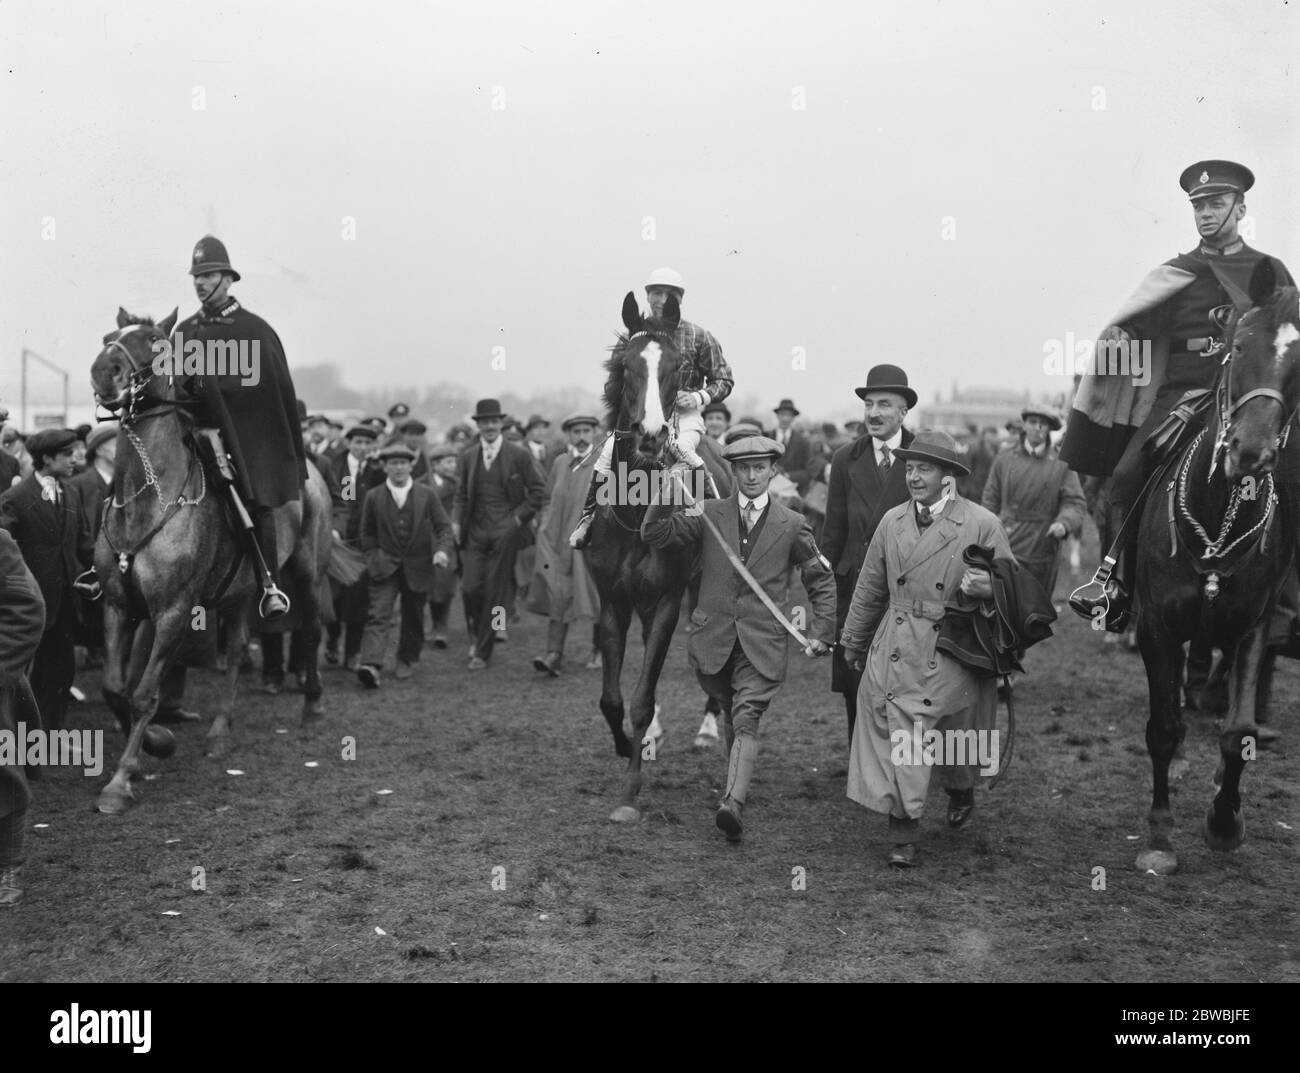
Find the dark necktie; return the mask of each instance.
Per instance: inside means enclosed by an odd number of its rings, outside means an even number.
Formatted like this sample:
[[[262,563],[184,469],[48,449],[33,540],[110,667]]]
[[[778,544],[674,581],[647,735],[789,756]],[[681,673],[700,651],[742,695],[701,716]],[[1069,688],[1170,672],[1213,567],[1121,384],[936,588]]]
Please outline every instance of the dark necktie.
[[[882,480],[886,478],[890,471],[892,460],[891,454],[887,445],[882,445],[881,450],[881,457],[878,468]]]
[[[918,505],[917,512],[917,517],[919,526],[924,529],[930,526],[933,522],[933,518],[929,507],[925,505]]]

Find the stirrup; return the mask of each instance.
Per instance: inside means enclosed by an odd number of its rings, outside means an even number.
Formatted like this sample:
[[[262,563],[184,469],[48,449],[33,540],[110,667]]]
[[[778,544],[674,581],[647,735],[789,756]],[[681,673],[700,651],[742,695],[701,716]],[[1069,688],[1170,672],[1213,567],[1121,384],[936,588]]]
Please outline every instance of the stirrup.
[[[280,619],[289,612],[291,604],[287,594],[273,583],[263,589],[258,609],[259,617],[266,621],[274,621]]]
[[[1100,603],[1104,602],[1109,613],[1110,595],[1106,586],[1111,579],[1117,561],[1112,557],[1106,556],[1089,581],[1073,590],[1068,599],[1071,609],[1082,617],[1092,619],[1091,608]],[[1095,595],[1086,592],[1094,586],[1098,587]]]

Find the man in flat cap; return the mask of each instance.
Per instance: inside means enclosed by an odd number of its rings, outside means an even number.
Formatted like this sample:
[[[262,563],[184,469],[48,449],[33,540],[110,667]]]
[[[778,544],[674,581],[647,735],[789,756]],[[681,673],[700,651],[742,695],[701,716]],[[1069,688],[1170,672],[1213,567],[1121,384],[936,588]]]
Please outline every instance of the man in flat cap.
[[[327,481],[331,490],[333,530],[339,539],[352,548],[360,551],[362,511],[367,493],[385,482],[387,476],[381,463],[373,456],[378,440],[378,431],[372,425],[358,424],[348,429],[344,438],[347,451],[330,461]],[[343,639],[342,661],[345,669],[355,672],[359,669],[361,647],[369,608],[369,581],[364,571],[356,581],[340,590],[335,601],[335,621],[327,627],[325,656],[327,663],[336,664],[340,661],[339,640]]]
[[[737,490],[722,500],[705,500],[694,514],[656,504],[648,509],[641,527],[642,538],[652,547],[686,546],[700,549],[703,580],[698,604],[690,618],[698,628],[690,635],[688,650],[692,664],[706,693],[718,703],[722,712],[729,765],[725,794],[714,820],[730,841],[740,841],[743,831],[743,809],[757,758],[759,721],[787,675],[789,636],[733,566],[728,553],[706,529],[703,518],[710,520],[757,583],[779,608],[787,608],[790,570],[797,567],[812,606],[807,630],[808,656],[825,656],[833,639],[835,600],[832,574],[803,516],[780,505],[767,493],[782,447],[764,436],[754,436],[734,442],[723,453],[731,465]]]
[[[44,730],[62,729],[70,689],[75,673],[74,644],[80,614],[75,583],[92,562],[93,546],[77,493],[64,484],[72,472],[76,434],[69,429],[43,430],[29,437],[27,445],[33,461],[34,473],[0,495],[0,526],[11,534],[40,588],[45,605],[45,629],[31,665],[30,679]]]
[[[841,629],[855,588],[861,563],[882,516],[889,510],[909,499],[903,464],[896,462],[895,453],[911,444],[913,434],[902,426],[909,409],[917,404],[917,396],[902,368],[884,363],[869,369],[865,386],[854,390],[864,404],[864,435],[836,451],[831,462],[822,539],[824,551],[834,570],[837,593],[837,629]],[[831,689],[844,695],[849,741],[853,740],[860,676],[844,660],[842,651],[837,647],[832,657]]]
[[[473,416],[481,439],[460,454],[454,519],[462,562],[462,595],[471,644],[468,668],[475,671],[487,669],[497,639],[496,632],[505,628],[506,607],[517,553],[525,538],[525,529],[540,507],[545,484],[530,452],[520,445],[504,441],[501,431],[505,418],[497,399],[479,399]]]
[[[455,595],[459,570],[459,553],[453,541],[448,564],[435,566],[433,583],[429,593],[433,647],[444,650],[447,646],[447,634],[451,603]],[[458,484],[458,447],[449,441],[433,446],[429,454],[430,469],[425,482],[439,500],[449,518],[453,518]]]
[[[1051,452],[1050,432],[1060,430],[1061,419],[1046,407],[1027,407],[1021,414],[1024,431],[1022,444],[995,457],[982,493],[982,507],[999,517],[1017,562],[1036,577],[1049,599],[1053,594],[1059,566],[1061,544],[1070,534],[1079,535],[1087,507],[1078,476]]]
[[[1280,286],[1295,283],[1283,263],[1247,246],[1237,232],[1246,211],[1244,195],[1254,184],[1254,175],[1242,165],[1226,160],[1203,160],[1185,168],[1178,182],[1189,198],[1198,235],[1197,248],[1173,258],[1149,273],[1098,338],[1092,366],[1083,372],[1060,451],[1060,459],[1080,474],[1110,476],[1107,539],[1113,545],[1091,583],[1077,591],[1070,604],[1079,615],[1096,620],[1095,611],[1103,610],[1106,629],[1121,633],[1128,621],[1134,584],[1138,501],[1153,464],[1143,446],[1151,432],[1173,411],[1186,391],[1213,388],[1224,355],[1224,329],[1233,310],[1241,314],[1249,308],[1248,284],[1255,267],[1266,258],[1272,262]],[[1279,462],[1278,479],[1290,482],[1297,477],[1297,436],[1293,435]],[[1135,516],[1126,529],[1122,526],[1131,509]]]
[[[232,267],[224,244],[209,234],[197,242],[192,253],[190,272],[201,309],[177,326],[172,344],[174,354],[196,340],[207,353],[238,347],[256,357],[250,377],[237,370],[223,372],[208,367],[199,375],[188,377],[183,386],[198,401],[198,422],[220,429],[223,448],[234,466],[235,488],[253,520],[251,539],[255,555],[265,564],[258,615],[270,622],[289,612],[289,599],[279,586],[281,555],[287,557],[292,549],[277,547],[274,508],[300,499],[307,472],[298,401],[281,341],[269,324],[244,308],[228,291],[242,277]]]
[[[378,688],[394,604],[401,597],[401,621],[395,677],[400,680],[410,677],[423,647],[423,607],[432,584],[435,565],[448,566],[453,538],[450,522],[438,498],[426,485],[412,481],[411,473],[417,452],[403,444],[390,444],[377,454],[386,474],[386,482],[367,493],[363,506],[360,545],[368,557],[367,570],[370,584],[369,609],[357,678],[368,688]]]
[[[1012,556],[1000,523],[989,511],[956,495],[956,478],[969,472],[960,459],[955,441],[944,432],[921,430],[909,445],[895,451],[896,464],[905,469],[909,500],[884,512],[868,547],[838,642],[849,665],[863,674],[858,699],[859,713],[851,746],[847,794],[854,802],[889,816],[890,864],[900,867],[913,866],[932,765],[906,751],[900,761],[897,742],[921,739],[931,730],[983,733],[987,740],[996,723],[997,677],[977,677],[974,671],[937,648],[940,625],[949,606],[966,608],[982,600],[991,611],[993,590],[988,571],[967,566],[962,555],[971,544],[992,548],[997,559]],[[938,754],[940,778],[949,796],[948,825],[964,827],[974,807],[974,790],[981,768]]]
[[[599,418],[591,414],[575,413],[564,420],[561,427],[570,440],[568,450],[551,462],[539,517],[534,571],[529,588],[528,609],[547,616],[548,624],[545,652],[532,660],[535,670],[557,678],[563,670],[565,643],[570,626],[577,620],[597,621],[600,614],[600,597],[588,566],[585,552],[571,547],[567,539],[580,517],[598,451]]]

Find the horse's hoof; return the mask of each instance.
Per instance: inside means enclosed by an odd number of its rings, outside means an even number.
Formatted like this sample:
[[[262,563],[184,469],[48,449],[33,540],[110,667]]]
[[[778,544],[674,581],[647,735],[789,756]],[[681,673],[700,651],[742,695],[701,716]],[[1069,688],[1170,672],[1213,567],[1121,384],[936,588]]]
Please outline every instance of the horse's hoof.
[[[136,800],[135,796],[131,791],[124,792],[110,791],[106,788],[99,796],[96,806],[98,812],[109,815],[119,815],[125,813]]]
[[[146,728],[142,744],[143,751],[150,756],[161,759],[167,759],[175,753],[177,743],[174,735],[166,728],[151,724]]]
[[[1176,856],[1172,851],[1156,849],[1148,849],[1138,855],[1135,863],[1137,870],[1145,874],[1150,873],[1158,875],[1172,875],[1178,870],[1178,861]]]
[[[1244,840],[1245,829],[1244,816],[1240,809],[1232,814],[1232,824],[1231,829],[1226,836],[1215,829],[1216,811],[1212,805],[1206,815],[1202,830],[1207,844],[1211,849],[1220,852],[1230,852],[1238,849]]]
[[[640,817],[640,813],[638,809],[632,806],[625,805],[621,805],[614,810],[609,817],[611,822],[620,823],[630,823],[639,821]]]
[[[1185,759],[1179,757],[1171,760],[1168,771],[1168,777],[1170,781],[1181,781],[1190,769],[1190,762]]]
[[[207,741],[206,758],[220,760],[226,758],[232,750],[233,745],[228,734],[214,737],[209,737]]]
[[[315,723],[324,718],[325,714],[324,705],[318,700],[313,701],[305,701],[303,706],[301,718],[304,727]]]

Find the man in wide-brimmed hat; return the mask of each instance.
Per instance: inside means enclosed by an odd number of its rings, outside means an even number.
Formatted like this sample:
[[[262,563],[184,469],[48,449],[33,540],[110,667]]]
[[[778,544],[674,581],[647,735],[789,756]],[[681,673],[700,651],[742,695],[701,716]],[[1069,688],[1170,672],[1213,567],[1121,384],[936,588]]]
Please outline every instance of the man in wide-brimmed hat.
[[[1059,548],[1068,535],[1080,533],[1087,505],[1077,475],[1052,453],[1049,434],[1062,428],[1059,416],[1048,408],[1030,406],[1020,413],[1025,435],[1020,445],[995,457],[982,494],[982,505],[1000,518],[1017,561],[1034,575],[1050,598],[1054,590],[1060,559]]]
[[[723,455],[732,467],[737,490],[722,500],[705,500],[695,514],[653,504],[642,521],[641,536],[651,547],[684,547],[700,549],[703,580],[688,647],[692,665],[706,693],[718,703],[723,715],[729,766],[726,789],[714,821],[732,842],[741,840],[744,807],[757,758],[759,721],[786,677],[789,639],[762,602],[738,576],[727,553],[705,527],[703,517],[709,519],[776,606],[785,606],[792,569],[797,568],[811,603],[811,619],[805,632],[810,644],[808,655],[819,656],[829,652],[834,615],[834,590],[830,572],[803,517],[775,501],[767,491],[783,449],[772,440],[758,434],[728,445]]]
[[[904,418],[917,401],[917,395],[909,385],[907,374],[897,366],[882,363],[869,369],[865,385],[854,391],[863,402],[866,434],[837,450],[832,457],[822,538],[823,549],[835,574],[837,593],[837,627],[842,627],[856,583],[862,559],[880,520],[889,509],[909,499],[903,465],[896,461],[895,453],[912,442],[912,433],[903,427]],[[842,651],[837,646],[832,657],[831,691],[843,694],[850,742],[853,738],[860,675],[844,662]]]
[[[800,495],[805,493],[812,478],[810,467],[813,461],[813,450],[808,436],[794,425],[794,419],[801,413],[790,398],[781,399],[774,411],[778,424],[771,438],[782,446],[783,452],[779,465],[779,471],[794,482]]]
[[[1178,180],[1190,203],[1199,246],[1166,262],[1149,273],[1098,338],[1091,366],[1083,371],[1059,454],[1062,461],[1081,474],[1110,477],[1103,543],[1111,546],[1093,580],[1071,596],[1071,608],[1096,622],[1100,611],[1106,629],[1122,633],[1130,616],[1136,565],[1139,501],[1155,462],[1144,446],[1150,434],[1172,413],[1188,390],[1213,388],[1225,355],[1226,329],[1232,313],[1242,314],[1250,307],[1249,282],[1259,263],[1270,261],[1279,285],[1295,285],[1282,261],[1248,247],[1238,233],[1246,212],[1244,197],[1254,184],[1254,174],[1241,164],[1225,160],[1201,160],[1184,169]],[[1275,478],[1291,485],[1300,475],[1300,429],[1295,429],[1280,454]]]
[[[501,435],[505,414],[496,399],[481,399],[473,415],[481,439],[460,454],[454,520],[462,561],[462,595],[471,642],[469,670],[485,670],[496,643],[496,631],[505,629],[508,591],[524,529],[540,508],[544,487],[542,477],[528,449],[505,441]]]
[[[938,650],[939,629],[948,605],[971,606],[973,601],[992,600],[993,590],[989,572],[967,567],[962,555],[971,544],[992,548],[995,558],[1012,555],[1000,523],[989,511],[956,495],[956,478],[968,472],[950,435],[925,429],[893,454],[905,471],[909,500],[885,512],[868,547],[839,640],[849,666],[864,671],[858,697],[859,712],[850,752],[847,796],[868,808],[889,815],[890,863],[902,867],[912,866],[932,768],[909,748],[929,731],[976,731],[988,736],[996,723],[997,679],[977,677],[973,671]],[[934,756],[949,797],[948,824],[963,827],[971,815],[979,769],[945,754]],[[899,754],[898,745],[905,740],[910,747]]]

